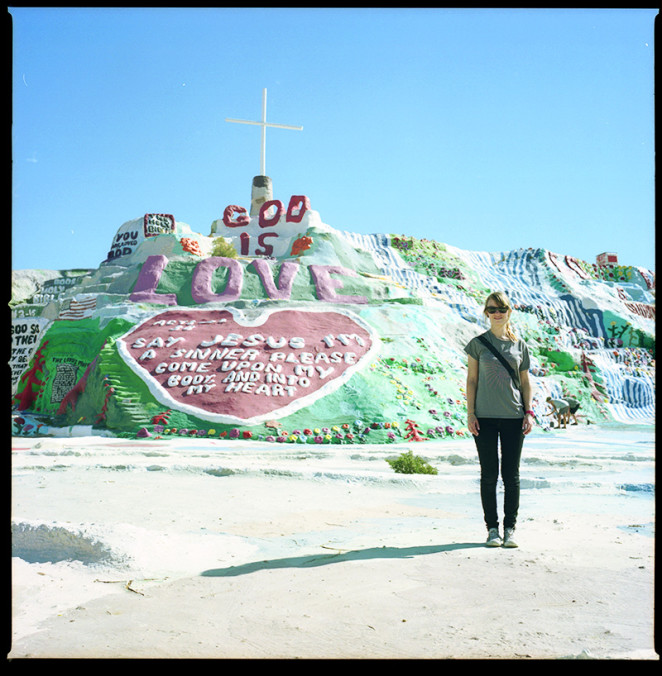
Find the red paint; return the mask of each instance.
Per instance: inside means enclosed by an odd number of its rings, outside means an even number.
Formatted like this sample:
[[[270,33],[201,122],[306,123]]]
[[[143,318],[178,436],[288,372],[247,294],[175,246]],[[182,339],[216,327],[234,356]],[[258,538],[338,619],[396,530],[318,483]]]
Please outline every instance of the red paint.
[[[271,227],[277,224],[281,217],[284,210],[284,204],[279,200],[270,200],[263,204],[260,209],[258,218],[260,227],[262,228]],[[270,218],[266,216],[266,211],[275,206],[276,208],[275,214]]]
[[[65,414],[70,406],[74,410],[75,410],[79,396],[83,393],[87,385],[87,381],[91,372],[96,364],[98,357],[97,357],[88,365],[83,375],[76,384],[65,396],[60,403],[57,413],[58,415]]]
[[[293,195],[290,200],[286,216],[286,222],[301,222],[306,211],[310,209],[310,202],[307,196],[301,196]]]
[[[249,324],[227,310],[171,310],[159,314],[140,325],[118,340],[121,355],[136,373],[147,382],[155,397],[170,407],[186,411],[208,420],[220,422],[250,422],[269,420],[275,416],[288,414],[338,388],[352,373],[365,365],[373,343],[372,335],[358,319],[339,312],[313,312],[302,310],[275,311]]]
[[[224,210],[223,221],[227,227],[244,227],[249,224],[250,220],[247,210],[243,207],[234,205],[230,205]]]
[[[304,251],[310,249],[313,241],[311,237],[305,236],[301,236],[294,242],[291,251],[291,256],[296,256],[300,255]]]
[[[30,408],[36,401],[40,393],[40,389],[45,382],[40,378],[43,376],[43,371],[45,360],[44,351],[49,341],[45,341],[39,348],[34,355],[32,367],[21,376],[20,382],[24,387],[20,394],[15,395],[15,399],[18,403],[17,410],[25,410]]]

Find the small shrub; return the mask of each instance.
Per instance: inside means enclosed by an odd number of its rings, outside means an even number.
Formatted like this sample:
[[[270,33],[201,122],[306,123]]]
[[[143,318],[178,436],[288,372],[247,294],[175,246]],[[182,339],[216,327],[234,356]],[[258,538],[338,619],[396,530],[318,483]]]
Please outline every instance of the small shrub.
[[[396,473],[411,474],[438,474],[437,468],[432,467],[429,463],[419,456],[414,456],[411,450],[402,454],[397,459],[387,459],[387,461]]]
[[[232,243],[228,242],[222,237],[217,237],[214,241],[211,255],[216,257],[237,258],[237,252]]]

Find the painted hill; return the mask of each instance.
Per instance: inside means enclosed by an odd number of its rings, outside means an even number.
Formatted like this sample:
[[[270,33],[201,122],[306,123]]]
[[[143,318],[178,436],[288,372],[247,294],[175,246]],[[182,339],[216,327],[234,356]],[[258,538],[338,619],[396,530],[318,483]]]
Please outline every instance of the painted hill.
[[[295,443],[365,443],[450,438],[466,432],[464,344],[487,327],[480,312],[489,291],[504,289],[515,306],[513,325],[531,348],[536,418],[545,426],[545,397],[572,394],[581,401],[585,421],[652,424],[654,415],[654,274],[640,268],[592,264],[536,248],[496,253],[464,251],[447,244],[403,236],[344,232],[325,225],[304,196],[293,196],[288,205],[270,199],[252,217],[241,207],[229,206],[206,237],[167,214],[149,214],[123,224],[112,239],[106,259],[94,270],[13,272],[12,321],[13,430],[15,434],[111,434],[129,437],[188,435]]]

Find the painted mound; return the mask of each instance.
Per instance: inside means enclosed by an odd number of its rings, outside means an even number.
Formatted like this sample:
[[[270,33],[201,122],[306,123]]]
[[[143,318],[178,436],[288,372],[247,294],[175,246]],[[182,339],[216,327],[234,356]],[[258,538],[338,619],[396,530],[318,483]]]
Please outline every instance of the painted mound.
[[[482,301],[491,290],[505,290],[515,306],[513,325],[530,346],[537,422],[547,426],[545,397],[569,394],[580,400],[585,422],[654,423],[654,276],[650,271],[613,264],[595,265],[543,250],[523,249],[504,253],[467,252],[442,243],[394,235],[363,235],[337,230],[323,223],[304,196],[293,196],[288,206],[272,199],[252,218],[241,207],[229,206],[206,237],[167,214],[149,214],[121,225],[97,270],[14,271],[12,301],[13,434],[111,434],[124,437],[195,436],[317,444],[436,440],[466,435],[464,344],[487,327],[481,316]]]

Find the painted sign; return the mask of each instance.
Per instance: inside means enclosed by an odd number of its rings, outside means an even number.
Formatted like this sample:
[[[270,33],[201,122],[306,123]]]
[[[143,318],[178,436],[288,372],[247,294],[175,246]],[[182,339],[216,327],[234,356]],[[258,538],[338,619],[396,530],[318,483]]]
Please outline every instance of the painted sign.
[[[153,237],[162,234],[169,234],[175,232],[175,220],[173,216],[169,214],[145,214],[143,219],[144,235],[146,237]]]
[[[114,238],[107,255],[107,260],[113,260],[125,256],[131,255],[137,247],[144,239],[143,226],[142,228],[139,218],[126,223],[119,228]]]
[[[290,255],[298,255],[302,250],[292,251],[293,243],[303,236],[307,227],[307,219],[311,213],[310,200],[306,195],[292,195],[287,206],[281,201],[276,199],[267,201],[262,204],[257,217],[251,218],[246,208],[236,205],[230,205],[225,208],[222,219],[219,219],[212,224],[212,236],[222,234],[226,239],[230,239],[241,256],[251,256],[280,257]]]
[[[220,257],[209,257],[197,264],[193,272],[191,282],[191,295],[195,303],[202,304],[214,302],[233,302],[240,299],[242,291],[245,264],[235,259]],[[343,280],[337,277],[359,277],[356,272],[341,266],[309,265],[307,269],[313,281],[318,300],[331,303],[366,304],[369,300],[364,296],[342,294],[338,292],[343,288]],[[171,293],[161,293],[157,292],[160,279],[168,264],[168,258],[164,255],[153,255],[148,257],[142,266],[135,285],[129,299],[136,303],[154,303],[173,306],[178,304],[177,294]],[[249,264],[257,273],[269,298],[289,301],[294,280],[301,266],[297,263],[290,261],[282,263],[276,283],[271,262],[256,258]],[[228,277],[224,290],[219,293],[212,290],[212,278],[215,271],[220,268],[226,268]]]
[[[237,310],[170,310],[156,315],[134,328],[116,342],[124,361],[146,382],[155,398],[165,405],[213,422],[236,424],[255,424],[293,413],[336,390],[371,360],[378,343],[370,328],[358,317],[346,312],[297,309],[268,312],[250,320]]]
[[[19,380],[21,376],[26,369],[40,342],[45,329],[50,323],[46,318],[21,318],[12,320],[11,333],[11,349],[10,364],[12,379],[12,391],[15,391]]]
[[[113,260],[123,257],[130,256],[145,239],[164,234],[170,234],[175,232],[175,220],[173,215],[153,213],[144,215],[142,219],[135,219],[124,224],[117,231],[107,255],[107,260]]]

